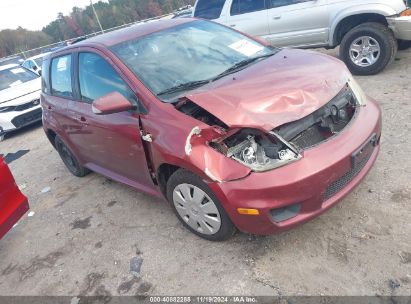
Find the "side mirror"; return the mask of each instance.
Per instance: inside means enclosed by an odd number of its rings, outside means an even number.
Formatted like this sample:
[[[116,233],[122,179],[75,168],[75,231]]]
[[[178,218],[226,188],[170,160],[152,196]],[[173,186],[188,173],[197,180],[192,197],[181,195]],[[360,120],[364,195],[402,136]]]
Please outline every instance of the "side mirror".
[[[121,93],[117,92],[112,92],[97,99],[93,101],[92,106],[92,110],[94,114],[99,115],[104,115],[122,112],[125,111],[134,110],[136,107],[129,102]]]

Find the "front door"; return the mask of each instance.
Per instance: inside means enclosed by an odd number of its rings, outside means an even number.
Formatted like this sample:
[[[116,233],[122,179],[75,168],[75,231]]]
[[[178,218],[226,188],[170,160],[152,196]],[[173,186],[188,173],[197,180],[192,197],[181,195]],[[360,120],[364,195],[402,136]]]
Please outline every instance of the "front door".
[[[268,15],[270,34],[266,39],[275,46],[279,47],[284,46],[302,47],[319,46],[327,44],[329,29],[329,19],[327,5],[327,0],[268,0],[270,8],[268,11]]]
[[[70,136],[70,140],[80,149],[85,165],[92,170],[132,186],[148,191],[155,187],[149,172],[145,152],[140,133],[139,120],[139,113],[132,111],[128,111],[106,115],[95,115],[92,110],[92,102],[96,99],[114,91],[119,92],[138,108],[138,101],[136,95],[129,87],[111,63],[110,59],[100,53],[89,51],[77,53],[77,68],[78,98],[70,102],[68,108],[69,115],[72,119],[72,124],[76,126]]]

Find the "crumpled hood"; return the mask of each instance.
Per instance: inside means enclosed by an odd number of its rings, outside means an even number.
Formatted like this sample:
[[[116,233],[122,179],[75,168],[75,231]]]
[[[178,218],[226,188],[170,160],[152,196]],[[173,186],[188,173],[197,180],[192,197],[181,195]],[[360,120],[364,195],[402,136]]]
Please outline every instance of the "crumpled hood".
[[[336,96],[347,82],[351,75],[343,63],[335,58],[318,53],[307,51],[286,49],[239,72],[226,77],[192,92],[186,97],[218,118],[231,128],[240,127],[254,128],[269,131],[286,123],[298,120],[308,115],[323,106]]]
[[[0,91],[0,106],[6,106],[5,104],[2,104],[7,102],[7,106],[14,105],[17,105],[21,103],[20,101],[25,102],[27,95],[37,93],[40,97],[41,83],[41,79],[40,77],[30,81],[8,88]],[[31,97],[31,95],[29,99],[33,97]]]

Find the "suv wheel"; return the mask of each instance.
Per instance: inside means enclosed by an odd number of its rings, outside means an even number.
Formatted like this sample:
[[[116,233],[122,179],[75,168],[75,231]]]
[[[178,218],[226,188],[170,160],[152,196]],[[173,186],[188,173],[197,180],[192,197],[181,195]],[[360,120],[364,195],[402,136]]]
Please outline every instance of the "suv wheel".
[[[228,239],[235,233],[236,229],[218,199],[202,179],[193,173],[180,169],[171,176],[167,184],[167,197],[175,213],[184,226],[197,235],[205,239],[213,241],[222,241]]]
[[[56,136],[55,141],[55,146],[61,158],[68,169],[72,174],[78,177],[83,177],[90,173],[90,170],[84,167],[82,167],[77,159],[67,146],[66,146],[58,136]]]
[[[378,23],[364,23],[354,28],[345,35],[341,43],[340,50],[340,56],[353,74],[360,75],[372,75],[380,72],[389,64],[394,60],[397,50],[397,42],[390,29],[383,25]]]

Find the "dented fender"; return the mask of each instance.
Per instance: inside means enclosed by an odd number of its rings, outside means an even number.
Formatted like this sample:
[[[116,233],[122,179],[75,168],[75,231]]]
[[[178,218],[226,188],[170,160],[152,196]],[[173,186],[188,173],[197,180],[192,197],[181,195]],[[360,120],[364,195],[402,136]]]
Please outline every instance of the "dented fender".
[[[191,131],[187,137],[185,150],[190,153],[186,153],[187,160],[201,170],[211,180],[219,183],[243,178],[250,174],[251,170],[250,169],[227,157],[208,146],[208,142],[213,139],[217,139],[223,135],[222,133],[211,127],[207,128],[203,130],[196,126]]]

